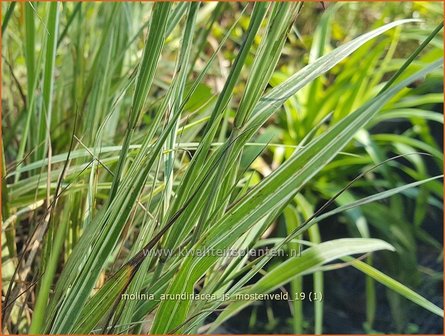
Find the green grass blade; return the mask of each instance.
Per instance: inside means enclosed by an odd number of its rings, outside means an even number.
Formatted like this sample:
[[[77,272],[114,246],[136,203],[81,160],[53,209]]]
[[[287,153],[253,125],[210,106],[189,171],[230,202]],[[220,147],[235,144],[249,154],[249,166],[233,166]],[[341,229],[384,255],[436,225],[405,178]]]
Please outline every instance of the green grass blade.
[[[9,5],[7,10],[3,19],[2,26],[2,36],[6,30],[7,27],[10,19],[14,11],[14,9],[17,3],[15,2],[11,2]]]
[[[233,297],[237,294],[241,295],[256,294],[264,294],[269,293],[292,280],[304,274],[311,273],[320,266],[336,259],[346,256],[356,254],[367,253],[380,250],[395,250],[391,245],[383,241],[377,239],[355,238],[345,238],[322,243],[305,250],[300,256],[291,258],[280,264],[268,273],[253,285],[234,294]],[[236,301],[228,306],[218,317],[212,327],[212,331],[225,320],[232,316],[245,307],[249,305],[253,301]]]
[[[59,22],[59,3],[55,2],[49,4],[49,10],[47,24],[48,33],[47,38],[45,56],[45,63],[43,75],[43,82],[42,86],[43,102],[39,117],[39,128],[38,135],[39,143],[45,143],[45,145],[38,148],[36,152],[38,160],[46,156],[48,149],[50,140],[49,136],[51,127],[51,123],[53,106],[54,74],[57,42]]]
[[[351,265],[385,286],[399,294],[418,305],[439,316],[443,318],[444,316],[444,311],[440,308],[422,296],[396,280],[378,270],[362,261],[351,258],[344,257],[344,260],[351,264]]]
[[[86,303],[72,332],[75,334],[89,334],[99,322],[109,311],[113,305],[123,292],[128,286],[134,274],[134,268],[128,266],[122,268],[108,280],[106,284]]]
[[[73,11],[70,15],[67,21],[66,25],[63,30],[60,34],[59,39],[58,37],[57,45],[61,45],[60,44],[63,40],[67,34],[70,27],[76,17],[76,16],[80,11],[82,3],[77,3]]]

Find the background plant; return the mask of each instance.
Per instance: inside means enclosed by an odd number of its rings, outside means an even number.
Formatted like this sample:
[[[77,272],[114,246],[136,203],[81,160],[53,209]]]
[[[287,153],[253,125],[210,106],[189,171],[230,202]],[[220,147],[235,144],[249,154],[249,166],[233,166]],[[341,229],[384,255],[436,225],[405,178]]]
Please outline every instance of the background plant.
[[[362,16],[360,4],[337,4],[325,9],[310,4],[144,3],[3,3],[3,109],[2,258],[4,326],[9,332],[54,333],[121,332],[184,333],[212,330],[247,306],[249,302],[192,301],[119,301],[121,293],[175,294],[196,292],[230,296],[239,293],[271,292],[289,284],[291,294],[303,290],[303,278],[313,277],[314,290],[324,292],[323,279],[335,265],[324,265],[339,258],[366,274],[367,309],[365,331],[371,331],[378,306],[375,280],[390,289],[389,301],[394,310],[395,330],[404,330],[410,318],[408,312],[399,309],[401,296],[442,317],[443,310],[412,290],[418,288],[419,270],[440,281],[442,272],[419,268],[416,251],[420,241],[440,255],[442,243],[433,237],[424,222],[442,216],[442,153],[430,131],[443,117],[433,109],[444,97],[433,88],[443,81],[440,58],[442,54],[441,33],[433,32],[443,14],[433,5],[377,5],[369,9],[364,25],[340,20],[345,12]],[[301,256],[283,260],[265,255],[257,259],[204,256],[145,256],[143,250],[257,248],[266,245],[303,251]],[[292,302],[292,331],[323,332],[323,302],[314,303],[314,326],[305,325],[302,302]],[[323,226],[344,221],[348,231],[323,240]],[[413,61],[406,61],[420,43],[430,37],[430,43]],[[344,258],[379,250],[393,250],[366,256],[366,262]],[[332,198],[361,172],[363,176],[337,198]],[[387,122],[399,118],[407,121],[400,131]],[[428,19],[423,22],[394,20],[414,15]],[[401,154],[405,157],[368,170],[389,158]],[[274,322],[273,306],[268,308],[269,321]],[[407,70],[390,77],[405,64]],[[414,88],[407,87],[417,80],[423,81]],[[330,209],[321,207],[331,199]]]

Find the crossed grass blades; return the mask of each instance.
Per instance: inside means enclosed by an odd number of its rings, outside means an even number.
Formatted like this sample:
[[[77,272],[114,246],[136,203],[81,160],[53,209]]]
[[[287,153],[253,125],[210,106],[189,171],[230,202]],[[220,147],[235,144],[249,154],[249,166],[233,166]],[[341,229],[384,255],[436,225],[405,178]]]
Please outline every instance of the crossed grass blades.
[[[361,198],[337,203],[353,183],[342,185],[317,212],[309,204],[303,192],[311,180],[331,163],[357,156],[343,151],[376,118],[381,110],[406,94],[408,85],[427,76],[440,76],[442,61],[436,52],[420,59],[421,52],[436,40],[443,24],[426,32],[419,47],[395,71],[382,68],[371,84],[378,89],[361,101],[354,96],[344,111],[313,110],[307,113],[304,136],[296,142],[288,156],[269,174],[260,180],[254,170],[264,151],[282,145],[258,140],[257,135],[268,131],[267,122],[284,109],[288,114],[301,92],[314,102],[326,73],[395,30],[399,34],[407,26],[421,25],[417,20],[396,20],[359,35],[331,50],[326,50],[329,23],[337,7],[329,8],[320,23],[308,65],[278,80],[276,70],[289,38],[298,36],[294,24],[304,9],[302,3],[267,3],[243,4],[226,31],[213,36],[217,23],[233,5],[222,3],[156,3],[152,4],[112,3],[11,3],[3,8],[3,82],[12,88],[5,90],[4,115],[14,124],[3,128],[2,238],[3,328],[9,332],[50,333],[197,333],[212,312],[222,312],[205,330],[212,330],[252,302],[171,300],[120,301],[122,293],[178,294],[198,292],[230,297],[243,293],[269,293],[290,282],[294,289],[301,288],[301,276],[313,274],[316,288],[322,291],[324,265],[339,258],[366,274],[371,304],[374,280],[432,313],[443,317],[443,310],[398,281],[373,267],[370,255],[365,262],[348,257],[380,250],[397,251],[397,245],[363,234],[361,238],[346,238],[320,242],[318,221],[417,188],[440,198],[441,176],[420,175],[409,184],[400,183]],[[299,257],[292,257],[275,267],[269,267],[270,254],[255,259],[173,254],[166,258],[148,252],[154,250],[250,249],[269,242],[261,237],[282,214],[286,218],[288,235],[273,242],[273,249],[299,249],[308,244]],[[387,160],[371,152],[363,154],[369,165],[353,182],[359,182],[367,175],[403,158],[417,158],[417,164],[427,153],[440,163],[442,159],[431,145],[409,146],[396,158]],[[218,64],[242,26],[238,47],[225,74],[218,74]],[[316,303],[314,332],[323,332],[323,302]],[[302,303],[294,303],[294,332],[302,331]],[[19,57],[26,80],[17,77],[12,57]],[[209,89],[209,77],[218,77],[217,95]],[[405,109],[397,117],[416,118],[416,111]],[[372,328],[374,306],[368,305],[368,324]],[[294,204],[303,210],[305,218],[300,220]],[[310,234],[311,242],[301,240],[303,233]],[[253,284],[249,281],[258,274],[265,274]],[[11,50],[16,43],[22,48],[17,53]],[[207,39],[211,38],[213,50],[208,51]],[[338,208],[326,211],[334,203]],[[424,115],[437,119],[432,112]]]

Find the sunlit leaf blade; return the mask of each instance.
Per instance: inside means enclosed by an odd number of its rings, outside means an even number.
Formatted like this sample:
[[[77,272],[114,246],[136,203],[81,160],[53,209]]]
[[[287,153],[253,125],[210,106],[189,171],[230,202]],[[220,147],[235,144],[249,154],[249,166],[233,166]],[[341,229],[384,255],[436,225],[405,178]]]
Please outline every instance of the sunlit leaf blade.
[[[428,300],[424,297],[387,275],[362,261],[351,258],[346,258],[346,256],[344,260],[351,264],[354,267],[371,277],[380,283],[411,301],[435,314],[443,318],[444,316],[444,311],[433,303]]]
[[[300,256],[293,257],[282,263],[270,271],[255,284],[237,293],[242,295],[255,294],[266,294],[276,289],[297,277],[314,271],[317,267],[339,258],[350,255],[362,253],[366,253],[381,250],[395,250],[392,246],[385,242],[377,239],[354,238],[344,238],[346,239],[331,240],[306,249]],[[222,322],[253,302],[245,301],[239,301],[231,304],[219,315],[212,328],[214,328]]]

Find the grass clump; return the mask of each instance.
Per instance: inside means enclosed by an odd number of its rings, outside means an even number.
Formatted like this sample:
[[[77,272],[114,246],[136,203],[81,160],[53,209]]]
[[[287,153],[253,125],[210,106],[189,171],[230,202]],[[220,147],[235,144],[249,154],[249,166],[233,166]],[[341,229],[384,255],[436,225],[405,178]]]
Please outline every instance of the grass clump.
[[[375,20],[365,28],[358,24],[348,32],[338,21],[345,6],[354,11],[356,4],[333,4],[317,15],[317,27],[305,24],[308,13],[317,9],[301,2],[240,4],[218,3],[49,3],[3,4],[3,147],[2,220],[3,329],[10,333],[58,334],[119,333],[195,333],[213,331],[253,302],[233,299],[242,295],[272,293],[286,285],[290,290],[292,319],[287,332],[323,332],[325,304],[321,300],[314,303],[313,326],[307,327],[302,301],[296,300],[305,287],[303,279],[312,278],[314,292],[325,293],[327,271],[337,268],[331,262],[338,259],[364,273],[366,298],[365,331],[373,331],[377,308],[377,282],[390,289],[389,304],[393,308],[406,298],[431,314],[443,316],[443,309],[416,291],[419,276],[416,249],[420,241],[440,253],[441,245],[423,226],[430,208],[440,214],[442,195],[442,153],[430,132],[431,123],[443,122],[433,106],[444,98],[430,89],[436,82],[443,81],[440,36],[443,24],[430,25],[408,17],[411,9],[403,6],[402,19],[393,15],[393,6],[372,8],[391,20]],[[348,235],[325,238],[322,223],[344,222]],[[409,313],[393,311],[396,331],[404,330]],[[269,245],[269,253],[254,257],[248,254],[227,255],[226,251],[257,251]],[[383,128],[394,118],[406,122],[403,132]],[[130,294],[145,295],[149,300],[122,300]],[[358,254],[366,255],[364,260],[350,258]],[[413,204],[414,211],[407,215],[405,210]],[[276,255],[282,250],[298,254]]]

